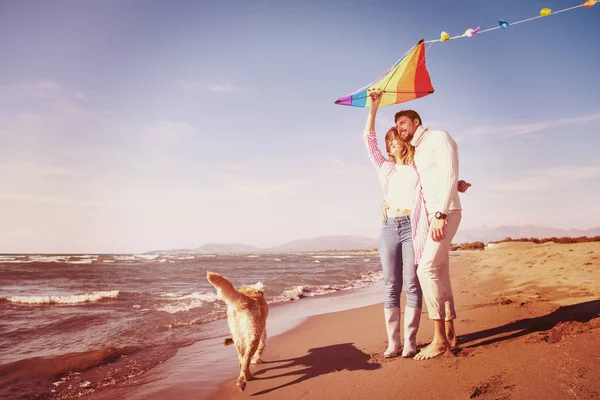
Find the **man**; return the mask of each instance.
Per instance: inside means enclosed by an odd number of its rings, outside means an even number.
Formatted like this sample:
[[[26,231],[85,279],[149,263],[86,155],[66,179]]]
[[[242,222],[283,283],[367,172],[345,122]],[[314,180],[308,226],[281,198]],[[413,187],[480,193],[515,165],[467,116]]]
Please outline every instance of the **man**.
[[[422,121],[418,113],[412,110],[403,110],[395,114],[395,123],[400,136],[411,143],[415,148],[415,165],[419,175],[429,225],[429,229],[417,271],[430,319],[434,321],[434,336],[432,342],[414,357],[418,360],[435,358],[457,344],[453,321],[456,317],[454,302],[449,273],[449,254],[451,242],[458,229],[461,219],[461,205],[458,193],[458,173],[459,168],[457,144],[447,132],[436,130],[429,130],[422,126]]]

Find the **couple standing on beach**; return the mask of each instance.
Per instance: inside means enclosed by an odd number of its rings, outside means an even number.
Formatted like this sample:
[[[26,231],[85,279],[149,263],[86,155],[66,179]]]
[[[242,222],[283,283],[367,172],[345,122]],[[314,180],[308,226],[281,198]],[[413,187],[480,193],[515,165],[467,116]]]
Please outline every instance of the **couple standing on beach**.
[[[388,346],[384,353],[384,357],[395,357],[401,353],[403,357],[413,357],[418,360],[430,359],[438,356],[457,344],[453,321],[456,317],[449,273],[449,257],[450,245],[461,221],[461,205],[458,193],[466,191],[471,184],[457,179],[459,166],[457,144],[447,132],[425,128],[418,113],[412,110],[399,111],[395,115],[395,125],[384,135],[388,159],[384,157],[377,144],[375,121],[382,93],[372,93],[371,98],[371,107],[364,134],[368,154],[376,169],[384,194],[383,219],[379,239],[379,253],[383,271],[385,291],[384,309]],[[429,317],[434,322],[434,336],[432,342],[417,354],[416,337],[420,322],[423,298],[427,306]],[[400,296],[403,287],[406,293],[407,303],[404,309],[404,346],[400,350]]]

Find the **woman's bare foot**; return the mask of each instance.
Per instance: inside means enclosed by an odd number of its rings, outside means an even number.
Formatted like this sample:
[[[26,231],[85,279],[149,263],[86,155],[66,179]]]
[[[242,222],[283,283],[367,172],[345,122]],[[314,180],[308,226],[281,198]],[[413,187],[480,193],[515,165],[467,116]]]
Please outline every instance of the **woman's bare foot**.
[[[446,337],[447,337],[450,348],[454,348],[458,346],[458,339],[455,332],[453,323],[453,319],[449,321],[445,321],[445,329]]]
[[[438,342],[436,341],[431,343],[414,356],[414,360],[422,360],[431,359],[439,356],[445,353],[449,348],[449,342]]]

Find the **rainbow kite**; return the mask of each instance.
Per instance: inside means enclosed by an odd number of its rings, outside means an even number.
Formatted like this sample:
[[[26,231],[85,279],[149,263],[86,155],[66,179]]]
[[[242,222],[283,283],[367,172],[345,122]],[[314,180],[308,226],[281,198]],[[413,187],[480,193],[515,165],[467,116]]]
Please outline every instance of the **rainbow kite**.
[[[439,39],[425,41],[422,39],[387,71],[373,82],[350,95],[339,98],[334,104],[359,107],[371,107],[370,93],[383,93],[381,107],[405,102],[429,95],[434,92],[425,63],[425,43],[433,44],[438,42],[442,43],[452,40],[471,37],[500,29],[505,30],[511,26],[570,11],[580,8],[592,8],[599,0],[587,0],[582,4],[554,11],[548,8],[541,9],[538,16],[533,17],[513,22],[509,22],[499,18],[497,26],[482,30],[481,27],[467,29],[463,34],[452,36],[448,32],[442,31]]]
[[[425,59],[425,55],[424,40],[422,39],[387,71],[375,81],[352,94],[341,98],[335,101],[335,104],[360,107],[370,107],[371,102],[370,93],[383,93],[380,107],[387,106],[400,103],[405,102],[426,96],[434,92],[426,66]]]

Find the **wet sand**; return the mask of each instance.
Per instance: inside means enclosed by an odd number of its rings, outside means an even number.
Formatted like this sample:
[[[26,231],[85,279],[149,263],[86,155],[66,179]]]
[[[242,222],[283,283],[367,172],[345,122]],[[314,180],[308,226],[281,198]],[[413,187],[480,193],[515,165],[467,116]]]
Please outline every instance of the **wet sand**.
[[[560,244],[504,243],[484,251],[465,252],[450,261],[458,315],[456,326],[461,346],[434,360],[417,361],[403,358],[383,359],[381,355],[386,346],[382,304],[310,317],[299,326],[271,339],[264,354],[265,364],[251,366],[257,379],[249,382],[245,392],[239,392],[234,383],[238,368],[233,347],[224,347],[215,350],[231,354],[234,373],[212,395],[212,399],[240,399],[249,397],[267,399],[386,399],[398,397],[432,399],[570,399],[600,399],[600,381],[597,374],[600,361],[600,243]],[[426,345],[432,337],[431,323],[424,313],[418,340],[420,346]],[[203,399],[210,395],[199,391],[181,391],[182,398]]]

